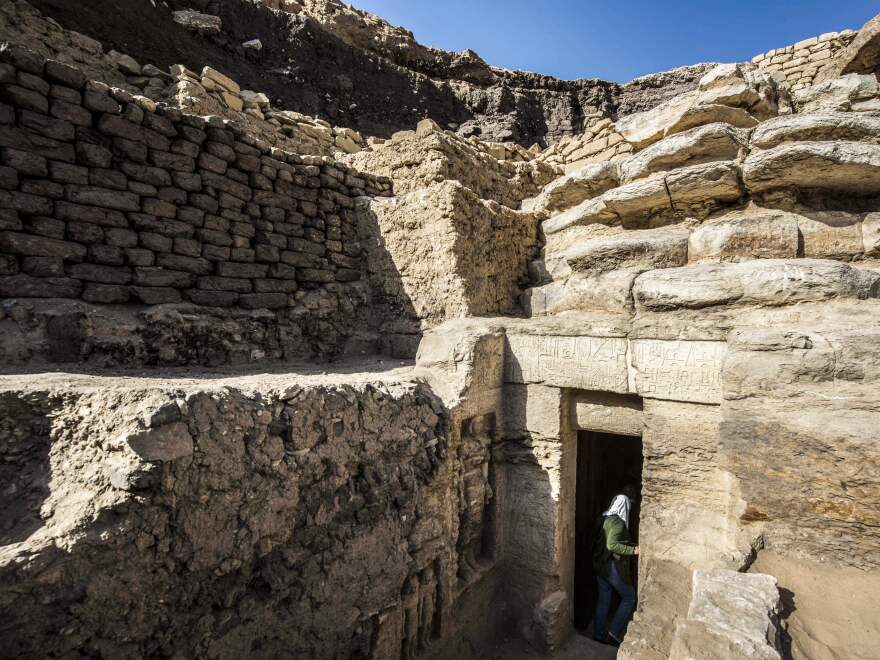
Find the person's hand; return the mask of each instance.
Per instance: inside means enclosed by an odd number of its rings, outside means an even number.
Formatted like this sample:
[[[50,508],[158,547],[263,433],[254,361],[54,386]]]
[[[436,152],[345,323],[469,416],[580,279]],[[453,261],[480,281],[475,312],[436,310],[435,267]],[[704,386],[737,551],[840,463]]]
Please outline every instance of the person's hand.
[[[639,546],[635,546],[634,553],[634,555],[639,555]]]

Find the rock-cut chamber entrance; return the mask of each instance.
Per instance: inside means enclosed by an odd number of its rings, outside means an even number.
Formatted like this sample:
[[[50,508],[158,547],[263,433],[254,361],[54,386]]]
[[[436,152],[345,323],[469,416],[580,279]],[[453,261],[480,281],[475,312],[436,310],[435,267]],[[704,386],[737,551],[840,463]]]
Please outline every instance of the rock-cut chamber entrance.
[[[639,494],[641,487],[643,454],[641,437],[590,431],[578,431],[577,443],[576,515],[574,594],[574,624],[577,629],[586,630],[592,622],[597,592],[595,573],[591,561],[593,536],[597,519],[608,506],[612,498],[629,485]],[[639,508],[636,500],[630,515],[630,534],[633,542],[638,542]],[[637,568],[633,559],[633,577],[637,578]]]

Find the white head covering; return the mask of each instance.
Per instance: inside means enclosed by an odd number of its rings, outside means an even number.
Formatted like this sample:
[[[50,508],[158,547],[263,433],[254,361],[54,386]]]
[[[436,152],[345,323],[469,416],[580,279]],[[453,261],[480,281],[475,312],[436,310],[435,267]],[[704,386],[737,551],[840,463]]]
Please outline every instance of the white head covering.
[[[620,494],[615,496],[610,506],[602,515],[607,516],[616,515],[622,519],[628,529],[628,519],[631,506],[630,497]]]

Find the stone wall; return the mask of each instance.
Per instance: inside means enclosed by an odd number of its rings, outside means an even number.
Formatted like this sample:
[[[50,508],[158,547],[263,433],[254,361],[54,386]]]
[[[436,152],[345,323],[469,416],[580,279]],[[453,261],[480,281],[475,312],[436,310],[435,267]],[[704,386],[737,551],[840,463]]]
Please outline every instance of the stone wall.
[[[21,657],[91,653],[119,657],[152,657],[174,653],[192,657],[401,658],[401,649],[422,650],[441,635],[457,594],[458,556],[485,558],[480,549],[483,507],[482,486],[488,443],[482,427],[459,443],[448,414],[426,386],[404,381],[312,382],[296,379],[224,381],[220,387],[142,380],[134,385],[110,378],[96,380],[98,389],[66,379],[64,395],[52,393],[57,384],[33,382],[23,389],[7,381],[3,384],[0,467],[9,479],[0,506],[3,516],[0,594],[4,615],[0,630],[5,655]],[[462,473],[461,460],[480,477]]]
[[[302,353],[332,354],[339,351],[347,333],[339,313],[343,300],[361,300],[361,248],[352,211],[356,196],[388,194],[390,182],[318,157],[300,156],[275,149],[243,132],[237,124],[214,117],[196,117],[90,80],[78,70],[9,45],[2,50],[2,126],[0,130],[2,169],[0,253],[0,295],[9,298],[60,298],[96,304],[153,306],[186,302],[202,307],[244,310],[271,310],[278,325],[297,326],[296,316],[305,313],[326,319],[333,337],[316,337],[313,348],[301,347]]]
[[[844,30],[840,32],[831,32],[807,39],[785,47],[777,48],[752,58],[752,62],[756,64],[762,69],[773,74],[776,79],[787,84],[793,92],[809,87],[824,68],[833,63],[835,56],[854,40],[858,32],[851,30]]]
[[[553,166],[561,167],[564,172],[571,172],[586,165],[598,162],[619,160],[626,157],[633,151],[633,146],[615,129],[614,124],[610,118],[598,116],[586,121],[583,133],[575,136],[567,136],[538,155],[536,160]]]

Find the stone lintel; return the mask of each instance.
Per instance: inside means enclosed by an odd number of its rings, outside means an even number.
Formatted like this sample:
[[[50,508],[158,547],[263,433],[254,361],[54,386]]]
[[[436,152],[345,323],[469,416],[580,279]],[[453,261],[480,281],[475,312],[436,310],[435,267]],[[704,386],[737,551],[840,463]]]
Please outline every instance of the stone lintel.
[[[555,387],[625,394],[636,394],[642,397],[700,403],[720,404],[722,399],[721,368],[727,349],[725,342],[639,339],[634,340],[618,337],[507,334],[504,374],[506,382],[523,384],[536,383]]]

